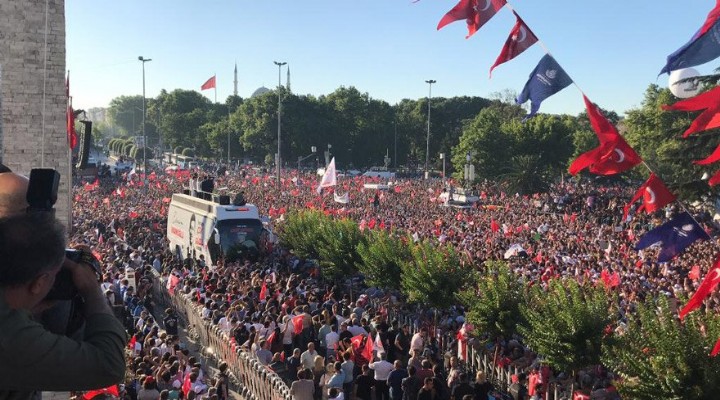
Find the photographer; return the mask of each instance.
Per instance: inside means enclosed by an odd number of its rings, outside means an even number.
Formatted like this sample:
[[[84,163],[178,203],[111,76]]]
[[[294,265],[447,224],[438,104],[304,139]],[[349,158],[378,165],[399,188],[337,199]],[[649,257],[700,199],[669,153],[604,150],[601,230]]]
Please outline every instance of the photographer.
[[[0,398],[21,399],[32,398],[35,391],[63,391],[97,389],[121,382],[125,371],[124,349],[126,338],[123,327],[113,315],[100,289],[95,272],[87,265],[76,263],[65,258],[65,241],[63,226],[47,213],[33,213],[12,216],[0,219]],[[61,268],[71,271],[73,283],[84,300],[85,329],[82,340],[74,340],[64,336],[53,334],[33,319],[32,314],[50,305],[43,301],[51,289]]]

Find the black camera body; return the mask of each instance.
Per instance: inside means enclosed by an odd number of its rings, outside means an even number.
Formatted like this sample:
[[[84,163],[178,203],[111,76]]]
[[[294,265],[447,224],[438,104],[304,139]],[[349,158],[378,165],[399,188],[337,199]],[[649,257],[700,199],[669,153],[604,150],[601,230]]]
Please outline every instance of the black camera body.
[[[47,296],[44,300],[70,300],[74,298],[79,294],[73,282],[71,271],[64,268],[57,273],[54,284]],[[80,250],[72,249],[65,249],[65,257],[74,262],[82,264],[87,267],[92,268],[98,277],[102,277],[101,268],[99,262],[91,253]]]
[[[39,212],[46,213],[54,213],[54,204],[57,199],[57,193],[59,185],[60,175],[55,169],[43,169],[32,169],[30,176],[28,190],[26,198],[29,205],[27,211],[29,213]],[[74,285],[71,271],[62,268],[56,276],[55,282],[51,290],[44,300],[70,300],[76,297],[78,293]],[[102,275],[99,262],[91,253],[79,250],[71,249],[66,249],[66,257],[73,261],[87,266],[95,271],[99,279]]]

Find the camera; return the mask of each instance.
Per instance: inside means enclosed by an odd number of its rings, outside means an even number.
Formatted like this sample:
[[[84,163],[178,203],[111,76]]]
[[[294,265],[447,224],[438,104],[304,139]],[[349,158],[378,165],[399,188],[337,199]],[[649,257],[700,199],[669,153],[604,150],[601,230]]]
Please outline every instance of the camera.
[[[44,300],[70,300],[78,295],[77,289],[74,285],[71,271],[63,268],[58,273],[55,279],[55,283]],[[99,262],[91,253],[80,250],[72,249],[65,249],[65,256],[72,261],[83,265],[93,269],[99,279],[102,275]]]
[[[53,206],[57,199],[57,194],[60,178],[60,174],[54,169],[40,169],[32,169],[30,176],[28,190],[26,198],[29,206],[26,212],[31,213],[40,212],[45,213],[54,213]],[[62,268],[56,276],[55,282],[51,290],[44,300],[70,300],[76,297],[78,293],[74,285],[71,271]],[[98,276],[99,280],[102,275],[99,262],[91,253],[84,251],[72,249],[66,249],[65,254],[68,259],[86,266],[93,269]]]

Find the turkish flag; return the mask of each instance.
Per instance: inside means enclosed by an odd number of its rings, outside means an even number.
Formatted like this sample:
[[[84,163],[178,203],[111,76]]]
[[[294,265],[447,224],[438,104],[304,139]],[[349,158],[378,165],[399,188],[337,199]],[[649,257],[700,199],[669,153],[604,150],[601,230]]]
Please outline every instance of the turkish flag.
[[[373,341],[368,334],[366,337],[366,340],[364,349],[361,354],[365,360],[369,363],[373,361]]]
[[[715,344],[710,354],[710,355],[714,357],[719,353],[720,353],[720,338]]]
[[[216,77],[214,74],[214,76],[210,78],[201,86],[201,90],[205,90],[209,89],[216,88]]]
[[[490,69],[490,76],[491,76],[493,69],[497,66],[513,59],[537,42],[539,40],[535,35],[518,15],[513,11],[516,18],[516,23],[510,33],[500,54],[493,65]]]
[[[301,334],[299,333],[303,331],[303,320],[304,318],[303,313],[292,318],[293,327],[294,327],[295,334]]]
[[[583,96],[591,125],[597,136],[600,142],[600,146],[594,149],[580,155],[570,166],[569,171],[570,175],[575,175],[584,169],[589,167],[589,171],[594,174],[601,175],[614,175],[629,170],[643,161],[640,157],[627,143],[620,135],[617,130],[601,113],[597,106],[590,102],[586,96]]]
[[[688,278],[692,280],[696,280],[699,279],[700,275],[700,270],[699,265],[694,265],[691,270],[688,274]]]
[[[118,398],[119,394],[118,387],[117,385],[113,385],[108,387],[100,389],[89,391],[85,393],[82,397],[82,399],[87,400],[93,399],[95,397],[101,395],[112,395]]]
[[[364,335],[358,335],[351,338],[351,344],[354,356],[356,354],[356,358],[355,359],[357,363],[357,356],[361,356],[362,354],[362,341],[364,337]]]
[[[692,297],[679,313],[680,320],[682,319],[690,312],[700,307],[704,299],[709,296],[711,292],[715,289],[720,281],[720,257],[715,263],[706,276]]]
[[[688,111],[697,111],[704,110],[691,124],[689,128],[683,133],[683,137],[685,138],[692,134],[706,130],[720,127],[720,86],[716,86],[715,88],[691,98],[679,101],[672,105],[662,105],[663,110]]]
[[[499,231],[500,230],[500,226],[497,221],[493,220],[491,220],[491,231],[494,233]]]
[[[77,134],[75,128],[75,122],[74,111],[72,105],[68,105],[66,114],[67,126],[67,130],[68,142],[71,149],[75,148],[77,145],[77,139],[78,141]]]
[[[455,7],[445,14],[438,24],[437,29],[439,30],[450,23],[461,20],[466,20],[468,28],[468,35],[465,37],[468,38],[476,32],[496,14],[506,4],[506,0],[460,0]]]
[[[266,340],[269,345],[271,345],[275,339],[275,331],[273,331],[273,332]]]
[[[267,286],[266,282],[263,282],[259,295],[259,299],[261,302],[264,301],[267,295]]]
[[[672,194],[659,177],[652,173],[648,179],[638,190],[635,195],[625,207],[624,210],[623,221],[626,220],[630,205],[636,202],[641,196],[643,199],[643,204],[638,208],[638,212],[644,209],[647,213],[651,213],[660,209],[671,202],[675,201],[676,197]]]

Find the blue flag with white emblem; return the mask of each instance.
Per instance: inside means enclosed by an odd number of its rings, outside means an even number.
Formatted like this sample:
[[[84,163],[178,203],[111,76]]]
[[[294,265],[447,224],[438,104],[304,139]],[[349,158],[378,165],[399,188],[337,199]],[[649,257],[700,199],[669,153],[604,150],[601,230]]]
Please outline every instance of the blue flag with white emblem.
[[[698,240],[710,240],[709,236],[687,212],[683,212],[671,220],[664,224],[649,231],[641,238],[636,246],[636,250],[642,250],[656,243],[660,243],[661,249],[657,262],[666,262],[670,260],[680,253],[694,242]]]
[[[683,68],[687,68],[703,64],[707,62],[711,61],[720,56],[720,1],[716,1],[716,6],[710,11],[704,24],[693,36],[690,41],[674,52],[667,57],[667,62],[659,74],[666,73]]]
[[[522,104],[530,100],[531,104],[530,112],[525,119],[532,118],[538,111],[543,100],[555,94],[570,85],[573,81],[551,55],[546,54],[540,61],[536,67],[532,72],[522,92],[516,100],[516,104]]]
[[[720,56],[720,21],[712,26],[708,32],[697,37],[697,34],[686,44],[667,57],[667,63],[659,74],[668,73],[678,69],[687,68],[703,64],[713,60]]]

